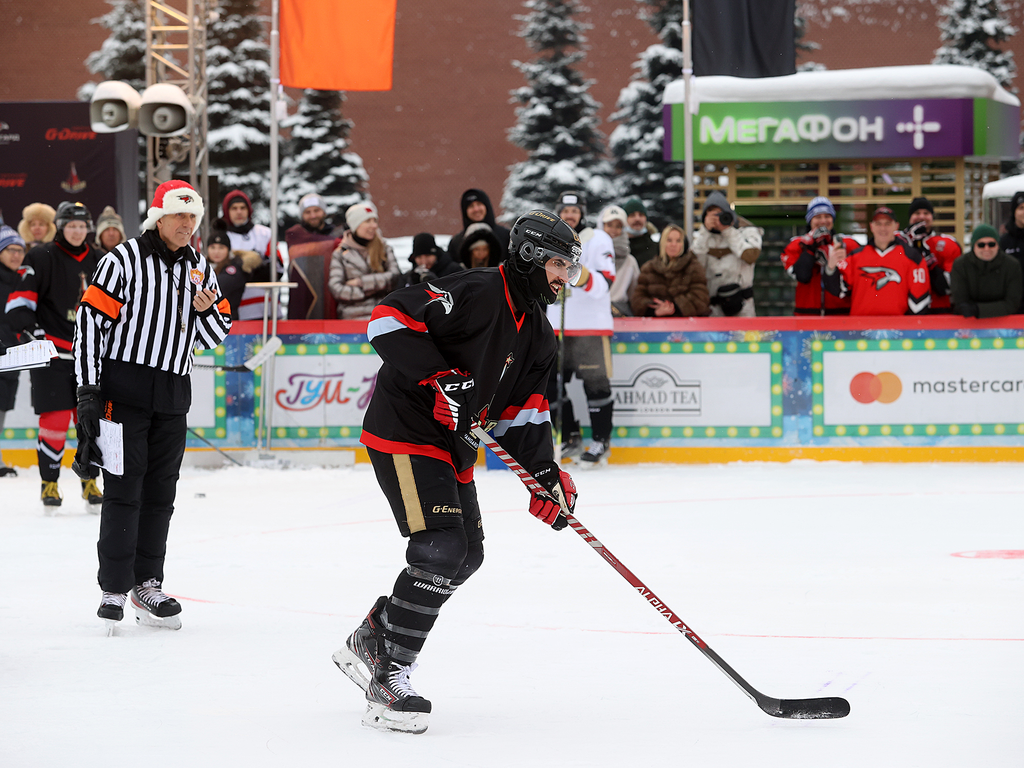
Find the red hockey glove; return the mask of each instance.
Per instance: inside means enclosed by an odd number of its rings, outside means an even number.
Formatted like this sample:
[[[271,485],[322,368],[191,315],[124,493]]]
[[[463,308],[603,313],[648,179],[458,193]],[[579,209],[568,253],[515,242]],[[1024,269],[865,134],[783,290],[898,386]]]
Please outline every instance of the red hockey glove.
[[[418,383],[435,389],[434,418],[450,430],[461,433],[468,432],[471,418],[470,405],[475,384],[471,375],[453,368],[452,370],[440,372]]]
[[[559,469],[558,465],[553,462],[548,462],[533,472],[533,476],[546,490],[545,495],[535,491],[531,498],[529,511],[534,516],[549,525],[555,530],[562,530],[568,525],[568,521],[563,513],[560,505],[557,500],[556,487],[560,489],[570,513],[574,511],[577,495],[577,490],[569,474]]]

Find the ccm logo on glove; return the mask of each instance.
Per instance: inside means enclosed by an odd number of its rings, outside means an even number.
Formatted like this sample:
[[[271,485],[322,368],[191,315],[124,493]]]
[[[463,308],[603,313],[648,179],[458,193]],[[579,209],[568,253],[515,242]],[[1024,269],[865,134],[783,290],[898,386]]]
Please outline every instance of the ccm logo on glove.
[[[470,374],[456,369],[446,370],[420,382],[421,385],[428,386],[435,390],[434,418],[448,429],[459,433],[468,432],[470,427],[470,408],[475,382]]]

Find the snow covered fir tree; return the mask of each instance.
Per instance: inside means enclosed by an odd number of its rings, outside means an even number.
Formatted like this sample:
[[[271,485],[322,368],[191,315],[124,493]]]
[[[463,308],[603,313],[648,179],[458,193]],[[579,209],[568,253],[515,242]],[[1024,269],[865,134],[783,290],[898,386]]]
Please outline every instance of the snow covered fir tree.
[[[532,62],[512,62],[526,77],[527,85],[512,91],[513,101],[521,104],[516,108],[517,124],[508,132],[509,141],[528,152],[528,158],[511,166],[502,197],[503,220],[509,221],[535,207],[550,208],[560,191],[571,189],[585,190],[590,198],[590,210],[595,211],[600,202],[613,196],[612,167],[605,155],[604,136],[598,129],[598,104],[588,92],[592,82],[583,77],[576,65],[585,58],[583,25],[572,17],[584,10],[576,0],[528,0],[523,4],[530,13],[515,17],[524,23],[519,33],[539,56]]]
[[[266,222],[270,195],[270,122],[269,107],[270,53],[266,35],[269,25],[267,17],[251,12],[254,6],[249,0],[221,0],[217,5],[207,30],[207,73],[209,126],[207,136],[211,175],[216,175],[221,195],[235,188],[244,190],[252,199],[255,219]],[[212,201],[210,208],[219,210],[219,201]]]
[[[662,96],[667,85],[680,77],[683,63],[682,46],[682,6],[677,0],[651,0],[644,16],[661,41],[648,47],[633,65],[636,72],[628,85],[621,90],[611,121],[622,121],[612,132],[609,143],[617,174],[618,194],[623,198],[636,196],[645,202],[649,217],[657,224],[685,221],[684,163],[668,163],[663,158],[664,129],[662,105]]]
[[[364,199],[368,178],[360,156],[350,150],[349,137],[353,123],[343,117],[342,110],[345,98],[342,92],[307,89],[300,100],[297,111],[281,125],[290,131],[280,165],[279,205],[287,226],[299,220],[298,201],[305,194],[314,192],[324,197],[325,209],[339,223],[341,216],[349,206]]]
[[[998,48],[1018,31],[1010,24],[1008,10],[1003,0],[954,0],[940,10],[944,18],[939,24],[942,46],[937,50],[932,63],[965,65],[982,69],[994,76],[1002,87],[1016,93],[1013,83],[1016,73],[1013,51]]]
[[[106,14],[92,21],[110,30],[110,34],[100,47],[86,58],[85,63],[90,72],[99,76],[98,80],[83,84],[77,91],[78,99],[85,101],[90,100],[98,82],[108,80],[124,81],[140,92],[146,87],[145,62],[145,0],[107,0],[111,8]]]

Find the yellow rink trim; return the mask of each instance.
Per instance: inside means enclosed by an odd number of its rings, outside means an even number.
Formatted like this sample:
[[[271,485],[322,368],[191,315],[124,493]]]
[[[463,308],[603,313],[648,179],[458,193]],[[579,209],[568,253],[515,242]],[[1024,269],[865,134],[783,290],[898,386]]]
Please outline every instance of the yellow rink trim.
[[[772,462],[787,462],[797,460],[924,463],[933,462],[1024,462],[1024,446],[948,446],[822,447],[635,447],[617,446],[613,444],[608,463],[619,464],[662,463],[671,464],[713,464],[743,461]],[[34,467],[38,461],[35,449],[4,449],[1,453],[6,464],[17,467]],[[370,463],[365,447],[320,450],[354,450],[356,463]],[[61,466],[70,467],[74,457],[74,450],[66,450]],[[484,455],[482,449],[477,464],[484,465]],[[211,451],[207,447],[187,451]],[[279,451],[316,449],[275,449]]]

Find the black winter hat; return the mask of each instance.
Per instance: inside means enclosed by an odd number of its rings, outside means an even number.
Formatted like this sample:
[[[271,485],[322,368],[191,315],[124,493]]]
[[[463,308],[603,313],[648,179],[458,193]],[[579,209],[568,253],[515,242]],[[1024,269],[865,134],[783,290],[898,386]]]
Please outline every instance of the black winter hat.
[[[932,203],[925,197],[917,197],[912,200],[909,207],[909,215],[913,215],[917,210],[926,210],[934,215],[934,209]]]
[[[1011,218],[1013,214],[1017,207],[1024,203],[1024,191],[1015,192],[1011,200],[1010,213],[1011,211]]]
[[[222,229],[216,228],[211,229],[210,235],[206,243],[207,247],[214,244],[221,244],[231,249],[231,243],[227,232]]]
[[[434,237],[431,233],[423,232],[414,236],[412,244],[412,251],[409,260],[414,262],[416,256],[421,255],[432,254],[438,256],[439,250]]]

